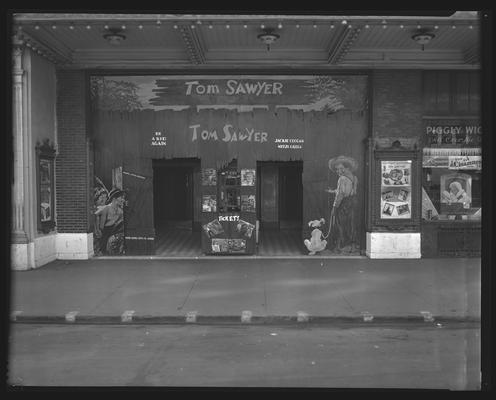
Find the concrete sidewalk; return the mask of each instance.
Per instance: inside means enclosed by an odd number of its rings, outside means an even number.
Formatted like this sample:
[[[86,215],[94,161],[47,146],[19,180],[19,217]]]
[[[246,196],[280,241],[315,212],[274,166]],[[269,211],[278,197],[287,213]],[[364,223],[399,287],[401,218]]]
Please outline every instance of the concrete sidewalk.
[[[438,321],[447,320],[480,321],[480,258],[400,260],[374,260],[365,258],[339,259],[298,258],[298,259],[219,258],[181,260],[135,259],[98,259],[75,261],[55,261],[35,270],[25,271],[12,271],[11,300],[12,321],[20,322],[163,323],[268,322],[275,321],[320,322],[333,320],[354,321]]]

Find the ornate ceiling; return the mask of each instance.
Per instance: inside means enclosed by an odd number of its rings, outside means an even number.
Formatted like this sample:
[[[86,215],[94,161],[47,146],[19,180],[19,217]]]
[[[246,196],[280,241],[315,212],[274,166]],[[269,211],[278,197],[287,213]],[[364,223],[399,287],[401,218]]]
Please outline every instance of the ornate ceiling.
[[[161,68],[198,70],[227,68],[234,69],[273,68],[296,69],[300,68],[333,69],[416,68],[469,69],[480,68],[480,25],[478,12],[456,12],[447,16],[421,16],[268,15],[98,14],[22,13],[14,14],[13,26],[15,33],[26,45],[53,62],[60,68],[117,69],[154,69]],[[269,49],[257,36],[268,30],[278,36]],[[417,33],[423,33],[433,38],[423,46],[411,38]],[[104,36],[110,33],[115,35],[113,44]]]

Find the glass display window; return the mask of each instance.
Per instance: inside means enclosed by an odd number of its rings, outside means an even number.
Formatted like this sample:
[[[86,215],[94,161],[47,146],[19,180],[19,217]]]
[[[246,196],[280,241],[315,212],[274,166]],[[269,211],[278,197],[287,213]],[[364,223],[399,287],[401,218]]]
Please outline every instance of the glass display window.
[[[481,208],[481,170],[458,170],[446,168],[423,168],[422,216],[423,220],[480,220],[482,211]]]

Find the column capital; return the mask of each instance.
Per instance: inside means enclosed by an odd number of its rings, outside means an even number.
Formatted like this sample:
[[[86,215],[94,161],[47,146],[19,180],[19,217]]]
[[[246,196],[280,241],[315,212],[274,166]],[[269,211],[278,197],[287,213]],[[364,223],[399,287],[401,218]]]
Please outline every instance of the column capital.
[[[12,52],[13,72],[14,76],[18,76],[23,74],[22,63],[22,58],[24,50],[25,43],[22,39],[19,34],[14,34],[12,44],[13,50],[12,48],[13,54]]]

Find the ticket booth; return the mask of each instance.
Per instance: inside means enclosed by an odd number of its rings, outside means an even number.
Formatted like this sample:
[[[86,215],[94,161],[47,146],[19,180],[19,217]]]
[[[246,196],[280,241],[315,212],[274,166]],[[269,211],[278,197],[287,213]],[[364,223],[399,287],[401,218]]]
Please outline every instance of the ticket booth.
[[[203,221],[202,230],[202,248],[204,253],[221,255],[232,254],[254,254],[256,237],[256,200],[255,169],[239,169],[237,160],[232,160],[229,164],[218,170],[207,168],[202,170],[202,217]]]

